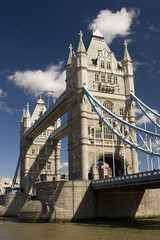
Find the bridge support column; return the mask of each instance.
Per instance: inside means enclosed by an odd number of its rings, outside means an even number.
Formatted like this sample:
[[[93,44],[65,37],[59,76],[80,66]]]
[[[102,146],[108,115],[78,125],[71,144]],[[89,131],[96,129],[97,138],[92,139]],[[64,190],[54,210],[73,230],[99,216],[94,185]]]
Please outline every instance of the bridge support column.
[[[85,100],[84,96],[82,101],[81,108],[81,176],[82,180],[88,180],[88,132],[87,115],[85,101]]]
[[[60,175],[60,141],[57,141],[55,144],[55,172],[57,180],[59,179]]]
[[[25,157],[25,162],[24,167],[25,165],[24,170],[24,174],[23,189],[24,193],[29,194],[30,191],[29,186],[29,158],[27,157]]]
[[[138,161],[137,152],[133,147],[131,150],[132,166],[132,173],[137,173],[138,171]],[[135,103],[132,101],[133,102],[129,102],[128,105],[130,106],[129,109],[129,122],[134,126],[136,125],[135,116]],[[135,134],[132,130],[131,132],[131,135],[135,142],[137,142]]]

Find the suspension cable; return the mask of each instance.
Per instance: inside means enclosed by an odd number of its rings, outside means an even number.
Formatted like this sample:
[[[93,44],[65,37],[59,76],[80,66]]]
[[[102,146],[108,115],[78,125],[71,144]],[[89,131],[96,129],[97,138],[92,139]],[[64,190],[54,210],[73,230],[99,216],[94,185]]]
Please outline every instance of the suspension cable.
[[[105,162],[104,149],[104,130],[103,121],[102,124],[102,136],[103,150],[103,176],[105,179]]]
[[[95,126],[95,112],[93,108],[93,114],[94,128],[94,155],[95,165],[95,169],[94,173],[95,171],[94,178],[96,181],[96,136],[95,129],[96,131]]]

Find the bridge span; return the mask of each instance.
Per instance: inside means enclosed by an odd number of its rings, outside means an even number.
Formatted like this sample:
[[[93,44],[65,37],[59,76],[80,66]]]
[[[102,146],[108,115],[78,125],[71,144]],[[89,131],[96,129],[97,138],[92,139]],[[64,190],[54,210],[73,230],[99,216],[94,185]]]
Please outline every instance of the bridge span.
[[[95,190],[127,190],[131,189],[132,190],[136,188],[137,189],[141,189],[145,190],[146,189],[150,189],[159,188],[160,186],[160,170],[156,170],[152,171],[149,171],[127,175],[120,176],[109,178],[98,180],[92,180],[91,185],[92,189]]]
[[[55,121],[62,115],[66,112],[66,90],[56,101],[56,102],[51,105],[49,109],[37,120],[31,128],[26,132],[25,137],[30,138],[34,138],[38,136],[40,134],[46,129]]]

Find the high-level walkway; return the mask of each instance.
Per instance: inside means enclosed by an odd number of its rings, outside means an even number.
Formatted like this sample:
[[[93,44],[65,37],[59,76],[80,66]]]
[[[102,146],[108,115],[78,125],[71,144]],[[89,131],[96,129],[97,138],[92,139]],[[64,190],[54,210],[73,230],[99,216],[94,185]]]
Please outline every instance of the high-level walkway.
[[[97,190],[116,190],[114,189],[120,190],[124,190],[136,188],[141,189],[148,189],[159,188],[160,186],[160,170],[153,170],[155,171],[150,171],[138,173],[127,175],[119,176],[111,178],[107,178],[99,180],[92,180],[91,185],[92,189]]]
[[[62,115],[66,112],[66,90],[56,101],[56,102],[51,105],[49,109],[47,109],[47,110],[42,117],[38,119],[32,127],[26,132],[25,137],[30,138],[34,138],[38,136],[40,134],[52,124]]]

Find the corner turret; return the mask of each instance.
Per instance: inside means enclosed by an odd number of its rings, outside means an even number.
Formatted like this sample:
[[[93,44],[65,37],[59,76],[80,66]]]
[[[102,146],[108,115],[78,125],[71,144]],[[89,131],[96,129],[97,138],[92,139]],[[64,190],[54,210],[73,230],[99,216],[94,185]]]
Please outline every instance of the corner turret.
[[[128,45],[125,39],[124,46],[125,46],[124,55],[122,62],[122,65],[124,72],[125,88],[127,97],[128,96],[130,96],[131,91],[134,92],[134,83],[133,72],[133,68],[132,61],[130,55],[128,51],[127,45]]]
[[[128,51],[127,45],[128,45],[126,40],[125,39],[124,46],[125,46],[124,55],[122,63],[123,64],[124,74],[129,75],[133,75],[133,70],[132,61],[130,55]]]
[[[76,87],[81,88],[84,84],[87,85],[87,54],[83,41],[82,37],[83,35],[81,30],[79,34],[80,37],[79,44],[78,46],[76,55],[77,59],[78,77],[77,75],[78,81],[78,86]]]

